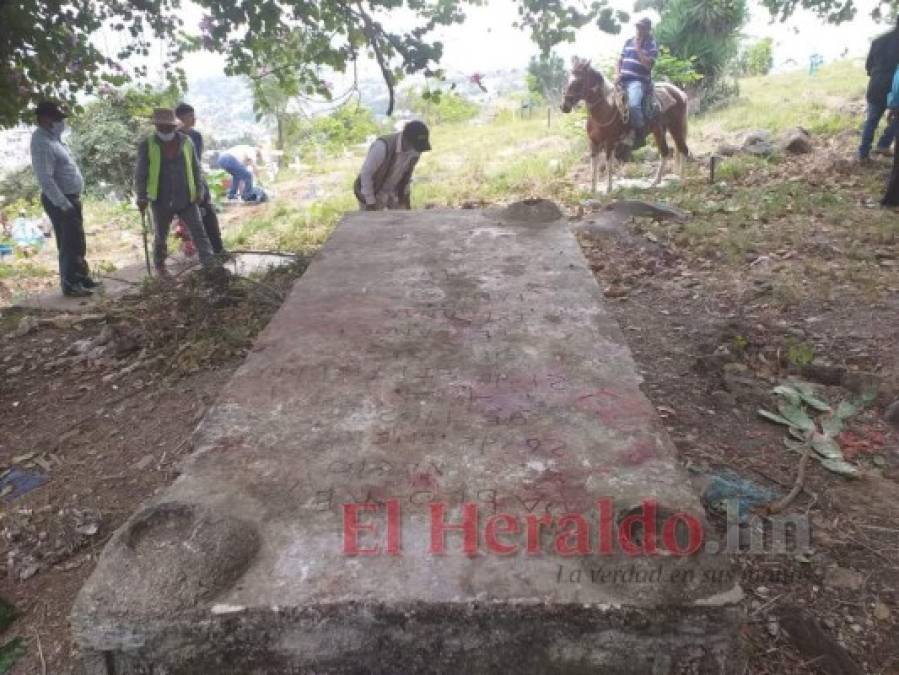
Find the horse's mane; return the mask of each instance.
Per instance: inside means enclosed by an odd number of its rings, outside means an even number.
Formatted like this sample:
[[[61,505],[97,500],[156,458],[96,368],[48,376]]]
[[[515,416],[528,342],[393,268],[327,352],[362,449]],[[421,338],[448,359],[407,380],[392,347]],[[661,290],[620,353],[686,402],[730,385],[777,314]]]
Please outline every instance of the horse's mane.
[[[572,69],[575,74],[590,74],[599,79],[601,83],[603,97],[608,98],[612,94],[613,88],[605,77],[598,71],[594,68],[589,60],[579,60]]]

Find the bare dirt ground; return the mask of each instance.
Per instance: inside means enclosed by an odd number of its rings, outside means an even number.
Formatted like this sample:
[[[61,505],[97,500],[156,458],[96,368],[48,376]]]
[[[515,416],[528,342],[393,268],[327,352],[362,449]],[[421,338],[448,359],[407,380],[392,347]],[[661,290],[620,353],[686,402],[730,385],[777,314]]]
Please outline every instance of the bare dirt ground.
[[[852,419],[839,439],[846,457],[858,466],[862,476],[852,480],[828,471],[816,461],[809,463],[804,490],[786,511],[811,519],[811,548],[780,555],[737,555],[747,599],[748,621],[742,636],[750,657],[749,673],[899,673],[899,643],[895,640],[899,607],[899,435],[883,419],[884,408],[899,397],[899,305],[894,214],[872,207],[881,192],[888,164],[861,171],[846,164],[851,138],[845,138],[812,157],[789,159],[746,172],[718,191],[693,179],[670,198],[694,213],[689,223],[662,223],[636,218],[614,230],[581,237],[582,245],[620,323],[645,379],[644,390],[659,410],[699,488],[726,469],[784,496],[796,482],[800,455],[784,446],[785,428],[760,418],[758,408],[776,410],[772,388],[793,377],[819,385],[819,394],[833,405],[876,387],[879,396],[869,408]],[[817,197],[821,190],[842,201],[832,212]],[[765,199],[777,203],[777,209],[752,213]],[[712,513],[713,521],[724,531],[723,517]],[[581,219],[586,223],[600,214],[587,213]],[[734,242],[733,229],[747,236]]]
[[[44,473],[49,481],[42,486],[5,504],[0,520],[3,575],[0,579],[0,596],[14,604],[21,615],[4,634],[4,641],[20,636],[26,654],[10,672],[64,674],[78,672],[66,620],[73,600],[108,537],[143,501],[176,476],[178,460],[191,451],[191,433],[260,330],[265,326],[304,265],[299,264],[270,272],[258,282],[238,279],[207,281],[196,275],[185,275],[177,285],[149,285],[141,293],[90,309],[88,314],[46,314],[6,310],[0,317],[0,467]]]

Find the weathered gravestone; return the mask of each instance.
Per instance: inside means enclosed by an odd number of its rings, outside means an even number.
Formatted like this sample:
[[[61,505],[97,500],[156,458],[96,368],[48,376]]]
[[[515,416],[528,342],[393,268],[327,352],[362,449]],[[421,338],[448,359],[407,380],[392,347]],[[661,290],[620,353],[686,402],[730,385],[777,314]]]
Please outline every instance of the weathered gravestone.
[[[205,675],[313,672],[598,672],[611,673],[732,672],[740,592],[724,555],[710,555],[702,511],[652,406],[639,390],[640,379],[626,345],[566,224],[538,208],[505,212],[451,211],[360,213],[345,217],[199,427],[193,453],[176,482],[138,512],[112,537],[72,611],[73,631],[91,674]]]

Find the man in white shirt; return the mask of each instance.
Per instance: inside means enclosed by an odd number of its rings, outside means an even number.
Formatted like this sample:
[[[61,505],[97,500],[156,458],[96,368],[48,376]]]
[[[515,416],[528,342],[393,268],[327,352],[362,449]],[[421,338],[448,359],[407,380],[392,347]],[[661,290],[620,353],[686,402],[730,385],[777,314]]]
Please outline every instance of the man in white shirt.
[[[398,209],[411,209],[411,181],[413,173],[421,154],[431,150],[428,127],[421,121],[413,121],[406,124],[403,131],[379,138],[372,145],[354,185],[354,191],[362,210]]]

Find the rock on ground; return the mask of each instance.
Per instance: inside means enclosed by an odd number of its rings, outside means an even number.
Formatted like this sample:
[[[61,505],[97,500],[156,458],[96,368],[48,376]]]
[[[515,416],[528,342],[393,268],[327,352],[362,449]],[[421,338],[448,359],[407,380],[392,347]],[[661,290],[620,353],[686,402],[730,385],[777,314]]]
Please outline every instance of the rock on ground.
[[[796,128],[785,132],[781,145],[784,151],[793,154],[806,154],[812,152],[814,148],[812,142],[810,134],[804,128]]]

